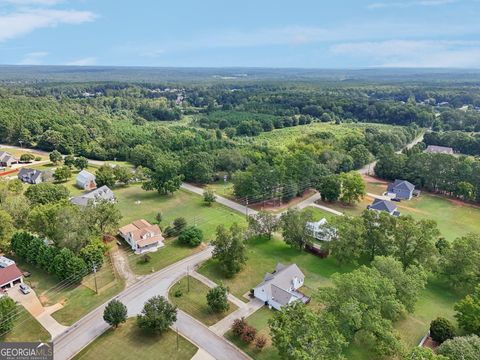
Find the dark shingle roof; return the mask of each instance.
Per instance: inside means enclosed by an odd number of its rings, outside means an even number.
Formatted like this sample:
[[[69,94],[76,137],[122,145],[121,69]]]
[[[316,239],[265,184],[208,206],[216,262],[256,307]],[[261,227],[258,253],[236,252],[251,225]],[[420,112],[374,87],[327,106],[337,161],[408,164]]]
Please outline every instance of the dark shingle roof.
[[[371,209],[381,211],[385,211],[389,213],[391,213],[397,209],[397,206],[391,202],[386,200],[379,199],[375,199],[371,205],[370,204],[369,209]]]
[[[388,191],[391,192],[395,189],[398,189],[412,191],[415,189],[415,186],[411,183],[405,180],[400,180],[396,179],[395,182],[388,185]]]

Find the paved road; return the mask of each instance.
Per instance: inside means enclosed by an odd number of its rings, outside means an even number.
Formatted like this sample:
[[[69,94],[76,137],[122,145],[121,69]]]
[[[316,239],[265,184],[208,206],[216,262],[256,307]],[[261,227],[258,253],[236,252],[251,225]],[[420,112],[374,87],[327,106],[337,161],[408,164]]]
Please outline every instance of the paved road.
[[[362,175],[371,175],[374,173],[374,169],[377,162],[377,160],[374,161],[366,165],[357,171]],[[407,149],[410,149],[422,141],[423,141],[424,137],[424,133],[423,131],[420,135],[411,142],[405,146],[405,147],[395,153],[400,154],[403,150]]]
[[[129,316],[136,316],[141,310],[145,302],[150,298],[156,295],[167,296],[169,287],[177,280],[185,275],[188,267],[191,269],[196,265],[210,258],[212,254],[212,248],[210,247],[205,250],[146,277],[123,291],[115,297],[127,306]],[[68,360],[109,328],[103,319],[103,313],[106,303],[97,308],[81,319],[65,332],[54,339],[55,360]],[[201,323],[182,312],[178,311],[178,319],[172,328],[177,328],[180,333],[218,360],[241,360],[250,358],[226,340],[216,335]]]
[[[251,216],[258,213],[257,211],[249,208],[245,206],[233,201],[218,195],[215,195],[216,201],[217,202],[231,209],[243,214],[247,214]],[[187,183],[182,183],[181,188],[197,194],[199,195],[203,195],[204,189]]]

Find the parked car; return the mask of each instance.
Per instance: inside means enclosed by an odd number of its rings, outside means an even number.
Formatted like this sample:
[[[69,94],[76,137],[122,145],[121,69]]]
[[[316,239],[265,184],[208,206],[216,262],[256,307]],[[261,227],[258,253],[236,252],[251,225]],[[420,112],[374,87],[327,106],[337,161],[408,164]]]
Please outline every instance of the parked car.
[[[21,284],[20,286],[20,290],[23,294],[27,294],[30,293],[31,290],[29,286],[25,284]]]

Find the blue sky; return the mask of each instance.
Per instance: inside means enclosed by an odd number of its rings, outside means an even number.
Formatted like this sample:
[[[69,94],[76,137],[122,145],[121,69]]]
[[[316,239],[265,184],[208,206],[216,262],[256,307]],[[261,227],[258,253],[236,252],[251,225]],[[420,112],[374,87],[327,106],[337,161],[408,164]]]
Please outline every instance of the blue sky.
[[[480,0],[287,0],[243,0],[239,1],[217,0],[134,0],[0,0],[0,64],[163,66],[197,66],[204,67],[227,66],[334,68],[396,67],[439,67],[480,68]]]

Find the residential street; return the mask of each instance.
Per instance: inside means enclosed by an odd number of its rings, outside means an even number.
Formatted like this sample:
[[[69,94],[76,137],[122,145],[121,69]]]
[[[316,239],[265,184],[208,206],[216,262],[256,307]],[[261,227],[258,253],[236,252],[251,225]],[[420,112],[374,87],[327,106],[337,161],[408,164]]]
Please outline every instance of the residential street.
[[[203,251],[176,263],[151,275],[147,276],[123,291],[115,298],[123,302],[128,308],[128,316],[135,316],[139,313],[148,299],[156,295],[167,296],[169,287],[177,280],[186,274],[188,266],[191,269],[196,265],[210,258],[212,254],[212,248],[210,247]],[[78,321],[64,333],[54,339],[56,360],[68,360],[110,327],[103,321],[103,311],[106,304],[103,304]],[[218,360],[241,360],[250,358],[224,339],[218,336],[201,323],[182,312],[178,310],[178,319],[172,328],[177,329],[184,336]]]

